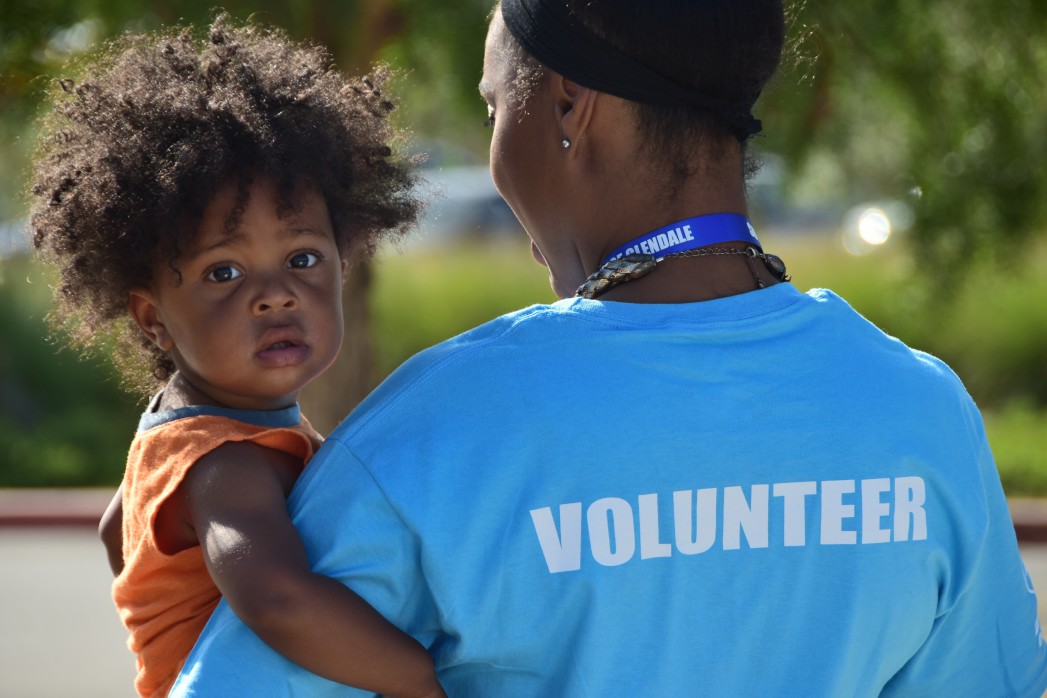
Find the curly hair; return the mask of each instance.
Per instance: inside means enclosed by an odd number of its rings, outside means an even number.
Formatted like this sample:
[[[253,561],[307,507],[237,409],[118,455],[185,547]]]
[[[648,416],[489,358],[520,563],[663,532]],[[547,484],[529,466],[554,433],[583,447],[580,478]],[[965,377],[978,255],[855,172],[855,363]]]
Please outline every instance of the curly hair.
[[[72,344],[88,351],[107,347],[131,388],[148,392],[159,386],[174,370],[169,356],[147,341],[130,319],[126,307],[129,290],[150,287],[158,262],[176,269],[180,251],[190,246],[204,210],[221,184],[238,177],[240,195],[232,217],[242,214],[252,175],[273,176],[280,192],[279,212],[293,211],[303,180],[313,184],[326,200],[340,252],[373,252],[380,239],[402,233],[416,221],[420,208],[413,162],[394,159],[391,144],[397,135],[387,119],[394,106],[382,89],[390,73],[380,66],[369,76],[353,80],[332,68],[329,53],[320,46],[290,41],[282,31],[249,24],[236,26],[225,12],[215,18],[205,37],[195,38],[188,28],[119,38],[87,63],[83,81],[59,80],[51,88],[52,108],[43,120],[30,191],[30,226],[37,253],[59,271],[50,323],[67,334]]]

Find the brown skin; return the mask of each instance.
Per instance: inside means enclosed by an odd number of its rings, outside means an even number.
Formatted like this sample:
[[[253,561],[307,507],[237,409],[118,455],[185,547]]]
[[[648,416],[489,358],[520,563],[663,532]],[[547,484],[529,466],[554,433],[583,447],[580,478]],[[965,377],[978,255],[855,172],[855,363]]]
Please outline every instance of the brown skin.
[[[280,216],[273,182],[261,177],[253,185],[236,230],[227,229],[228,213],[236,203],[233,184],[218,192],[206,211],[196,238],[173,272],[169,265],[158,263],[156,287],[132,291],[128,310],[146,337],[170,354],[178,370],[162,392],[161,411],[191,405],[215,405],[247,409],[276,409],[295,404],[301,387],[325,370],[336,355],[341,338],[341,278],[345,265],[339,253],[322,196],[306,187],[294,212]],[[270,647],[309,670],[328,679],[385,695],[409,698],[439,698],[445,695],[435,676],[432,659],[418,642],[393,626],[351,590],[335,580],[312,572],[305,551],[286,509],[286,499],[300,471],[300,461],[285,453],[247,442],[223,444],[197,461],[174,493],[160,506],[153,530],[160,550],[170,554],[199,545],[214,583],[237,615]],[[121,538],[122,502],[118,491],[98,527],[115,574],[123,569]]]
[[[558,297],[570,297],[608,252],[631,239],[674,221],[711,213],[747,214],[741,147],[729,137],[692,145],[698,165],[696,174],[683,181],[672,181],[672,169],[653,161],[639,134],[632,105],[625,100],[587,88],[546,68],[545,76],[521,108],[514,94],[514,67],[506,47],[508,32],[499,12],[494,14],[489,28],[480,91],[487,102],[494,127],[490,155],[494,183],[530,235],[536,257],[549,269],[551,284]],[[742,256],[671,258],[643,279],[623,284],[601,296],[601,300],[653,303],[695,302],[751,291],[757,286]],[[766,286],[777,282],[758,262],[757,269]],[[569,149],[561,147],[564,137],[571,142]]]
[[[271,410],[294,404],[301,388],[325,370],[336,357],[342,339],[341,278],[345,270],[324,199],[313,187],[303,187],[298,194],[298,209],[281,217],[276,183],[266,177],[258,177],[254,183],[235,231],[226,227],[237,200],[236,181],[228,181],[207,205],[190,249],[177,260],[176,269],[165,263],[156,264],[153,287],[131,290],[127,307],[146,338],[169,354],[179,372],[201,393],[194,404],[214,404],[233,408]]]
[[[98,533],[105,547],[109,564],[114,576],[119,576],[123,569],[124,563],[122,544],[122,518],[123,514],[122,501],[122,486],[121,484],[99,521]]]
[[[203,458],[192,468],[171,507],[185,510],[186,518],[171,517],[170,542],[201,545],[210,574],[235,613],[271,647],[293,661],[329,679],[391,696],[442,696],[428,652],[412,638],[398,630],[349,589],[336,580],[311,572],[304,548],[286,512],[285,499],[295,479],[298,465],[291,456],[249,443],[228,443]]]
[[[210,575],[234,612],[268,645],[286,657],[325,678],[389,696],[439,698],[446,695],[436,680],[431,658],[417,641],[394,627],[364,601],[336,580],[311,572],[302,543],[287,514],[285,502],[299,471],[299,462],[288,454],[251,443],[225,443],[192,466],[183,484],[161,508],[155,531],[161,550],[171,554],[200,544]],[[119,491],[103,518],[103,537],[115,575],[122,570],[123,560],[119,542],[120,520],[112,513],[122,511]]]

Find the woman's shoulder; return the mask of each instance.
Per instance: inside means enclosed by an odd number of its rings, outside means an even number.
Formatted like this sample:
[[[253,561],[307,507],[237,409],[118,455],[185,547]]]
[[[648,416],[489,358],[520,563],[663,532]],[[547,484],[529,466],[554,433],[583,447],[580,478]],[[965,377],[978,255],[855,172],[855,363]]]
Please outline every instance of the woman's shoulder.
[[[364,422],[396,408],[407,397],[414,403],[419,400],[438,400],[483,382],[483,376],[513,368],[519,352],[528,352],[536,340],[549,334],[548,327],[561,313],[554,305],[533,305],[498,317],[418,352],[396,369],[363,401],[350,414],[339,429],[360,428]]]

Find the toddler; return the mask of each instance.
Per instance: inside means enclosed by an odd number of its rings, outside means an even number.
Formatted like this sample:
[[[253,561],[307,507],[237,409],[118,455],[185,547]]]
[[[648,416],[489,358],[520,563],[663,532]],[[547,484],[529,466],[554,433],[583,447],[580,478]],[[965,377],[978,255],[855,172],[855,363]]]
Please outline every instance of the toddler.
[[[87,66],[82,80],[58,83],[35,158],[31,219],[35,248],[59,273],[52,318],[79,347],[111,349],[128,382],[152,395],[131,446],[124,481],[99,526],[114,572],[113,596],[137,657],[136,689],[141,696],[165,696],[220,596],[267,644],[312,672],[344,684],[393,696],[443,696],[429,654],[338,581],[315,574],[285,508],[285,497],[321,439],[299,413],[298,396],[335,358],[342,340],[341,281],[350,255],[371,252],[381,236],[401,232],[418,217],[411,165],[392,160],[388,115],[393,107],[380,88],[386,72],[353,81],[330,67],[330,57],[319,47],[291,42],[282,32],[234,23],[223,13],[202,40],[187,31],[124,37]]]

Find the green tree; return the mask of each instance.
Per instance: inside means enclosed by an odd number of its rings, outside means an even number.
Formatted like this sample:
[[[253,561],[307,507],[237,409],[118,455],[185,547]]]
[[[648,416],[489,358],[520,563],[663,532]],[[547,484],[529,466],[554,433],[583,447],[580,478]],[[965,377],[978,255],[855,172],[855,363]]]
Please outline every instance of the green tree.
[[[1043,234],[1047,212],[1047,172],[1037,160],[1047,147],[1047,4],[1040,0],[1007,0],[991,3],[968,0],[890,0],[874,3],[833,0],[808,0],[793,7],[791,59],[762,103],[767,122],[772,124],[765,148],[785,155],[796,169],[827,153],[837,173],[838,196],[849,199],[877,196],[910,197],[915,215],[912,238],[922,274],[934,277],[946,288],[958,280],[967,264],[978,257],[1007,262],[1031,236]]]

